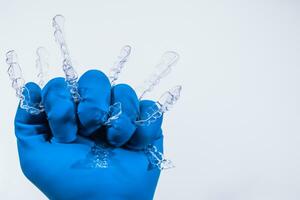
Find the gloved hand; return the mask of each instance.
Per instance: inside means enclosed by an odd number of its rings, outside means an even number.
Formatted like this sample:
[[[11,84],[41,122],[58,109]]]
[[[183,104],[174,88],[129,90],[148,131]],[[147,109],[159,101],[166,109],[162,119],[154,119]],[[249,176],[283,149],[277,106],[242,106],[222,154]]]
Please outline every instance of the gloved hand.
[[[149,168],[149,160],[142,149],[148,144],[154,144],[159,151],[163,152],[163,138],[161,129],[162,117],[149,126],[139,127],[134,126],[133,120],[145,115],[147,109],[155,103],[147,100],[139,101],[133,89],[124,83],[111,88],[109,80],[102,72],[95,70],[90,70],[80,77],[78,84],[81,99],[80,103],[74,103],[64,78],[55,78],[49,81],[42,90],[37,84],[31,82],[26,84],[28,92],[24,92],[26,99],[30,99],[30,104],[42,103],[46,111],[36,115],[32,115],[19,107],[15,119],[15,132],[17,137],[18,151],[22,170],[26,177],[35,185],[50,199],[86,199],[105,199],[121,200],[128,199],[132,200],[137,199],[141,200],[153,199],[153,197],[160,173],[158,168]],[[109,157],[109,164],[107,168],[95,168],[85,167],[81,164],[91,165],[87,158],[96,141],[101,141],[112,146],[112,153]],[[105,116],[108,111],[109,106],[119,101],[122,106],[122,115],[109,126],[103,126]]]

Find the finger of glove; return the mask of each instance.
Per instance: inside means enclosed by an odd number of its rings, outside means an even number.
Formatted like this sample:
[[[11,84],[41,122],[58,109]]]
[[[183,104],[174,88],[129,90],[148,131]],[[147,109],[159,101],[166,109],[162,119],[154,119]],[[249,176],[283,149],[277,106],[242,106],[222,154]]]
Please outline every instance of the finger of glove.
[[[26,141],[35,142],[45,142],[47,138],[47,134],[49,134],[49,128],[47,122],[46,116],[44,112],[39,112],[34,114],[29,112],[33,109],[27,109],[21,108],[21,102],[17,110],[14,122],[15,128],[15,132],[16,136],[20,142],[28,142]],[[24,102],[27,106],[31,106],[38,109],[37,105],[39,105],[41,101],[41,90],[39,86],[32,82],[30,82],[25,85],[22,95],[23,94],[25,102]]]
[[[163,119],[163,116],[161,116],[148,125],[143,126],[139,125],[138,125],[136,130],[135,132],[126,145],[130,148],[133,149],[141,149],[145,148],[148,144],[152,144],[154,141],[162,137],[162,132],[161,127]],[[157,109],[157,107],[156,103],[150,100],[141,100],[140,103],[139,107],[140,109],[140,113],[139,117],[140,119],[144,119],[148,118],[150,113],[152,109]]]
[[[110,83],[106,75],[102,72],[98,70],[89,70],[81,76],[78,82],[78,85],[81,98],[79,103],[77,112],[79,120],[81,124],[80,130],[80,134],[84,136],[89,136],[102,126],[106,120],[106,115],[108,111],[110,103],[110,99],[111,89]]]
[[[68,143],[74,141],[76,138],[78,128],[76,118],[76,105],[73,100],[70,92],[70,88],[68,87],[66,82],[64,78],[59,77],[51,80],[46,84],[42,91],[42,100],[44,107],[48,120],[49,125],[53,136],[52,140],[55,142],[64,143]]]
[[[121,103],[122,110],[122,114],[120,115],[118,119],[112,121],[110,125],[107,130],[107,139],[110,144],[119,147],[125,144],[131,137],[136,129],[136,125],[134,123],[138,116],[139,110],[139,101],[137,96],[134,90],[129,85],[125,84],[118,84],[112,88],[111,99],[111,103],[112,105],[118,102]]]

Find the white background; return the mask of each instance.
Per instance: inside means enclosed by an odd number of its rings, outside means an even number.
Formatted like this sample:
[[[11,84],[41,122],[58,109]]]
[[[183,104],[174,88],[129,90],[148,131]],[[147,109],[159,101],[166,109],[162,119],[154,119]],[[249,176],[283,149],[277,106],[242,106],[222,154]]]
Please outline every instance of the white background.
[[[108,72],[123,45],[128,44],[133,47],[132,57],[121,76],[120,82],[126,82],[136,87],[147,77],[164,51],[173,50],[180,52],[181,60],[173,71],[149,97],[155,99],[165,90],[176,84],[182,84],[183,88],[182,97],[172,111],[165,116],[164,130],[166,155],[175,162],[176,168],[162,173],[156,193],[155,199],[253,200],[300,199],[300,56],[300,4],[297,0],[251,1],[175,1],[161,1],[156,0],[148,1],[135,0],[119,1],[63,1],[59,0],[37,1],[0,0],[0,90],[1,94],[0,115],[0,199],[45,199],[44,195],[35,188],[23,175],[19,166],[13,127],[13,120],[17,102],[6,73],[5,52],[13,48],[17,51],[26,80],[36,80],[35,61],[35,49],[39,46],[45,46],[51,54],[50,65],[51,77],[62,75],[60,53],[54,40],[51,19],[55,14],[63,14],[66,18],[66,34],[72,58],[76,61],[77,71],[81,74],[88,69],[95,68]]]

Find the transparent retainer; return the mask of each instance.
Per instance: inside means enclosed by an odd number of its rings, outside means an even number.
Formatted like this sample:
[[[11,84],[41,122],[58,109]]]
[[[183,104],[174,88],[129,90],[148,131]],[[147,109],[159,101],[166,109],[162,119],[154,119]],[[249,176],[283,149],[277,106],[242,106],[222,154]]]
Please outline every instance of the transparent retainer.
[[[11,84],[16,93],[16,96],[19,98],[20,102],[20,107],[25,110],[29,113],[35,115],[37,115],[44,111],[44,109],[41,103],[32,104],[30,100],[30,95],[29,91],[26,87],[25,85],[25,81],[23,77],[21,68],[18,62],[17,53],[13,50],[6,52],[6,63],[8,64],[8,68],[7,72],[12,83],[13,84]],[[24,95],[24,93],[25,92],[28,94]]]
[[[156,103],[152,107],[148,108],[147,115],[146,113],[146,118],[135,121],[135,124],[139,126],[149,126],[159,118],[163,115],[162,114],[170,110],[180,97],[181,89],[182,91],[182,86],[178,85],[164,93],[163,94]]]
[[[159,62],[156,66],[154,71],[138,89],[139,93],[140,94],[139,99],[142,99],[146,94],[150,92],[159,84],[161,79],[165,77],[172,71],[172,67],[176,64],[179,58],[179,54],[173,51],[166,51],[162,56]]]
[[[74,68],[73,67],[69,51],[64,35],[64,30],[65,18],[61,15],[57,15],[53,18],[52,23],[52,25],[54,29],[54,34],[55,40],[59,46],[63,57],[63,65],[62,67],[65,75],[65,79],[67,84],[70,89],[70,92],[75,102],[81,101],[80,100],[80,95],[78,91],[78,84],[77,82],[78,76]]]
[[[49,66],[48,61],[49,55],[47,51],[44,47],[38,47],[36,51],[37,58],[36,59],[36,67],[38,74],[37,72],[38,83],[42,89],[43,85],[44,86],[48,79],[48,74]]]
[[[112,148],[104,143],[98,142],[98,141],[94,143],[90,150],[87,154],[85,158],[74,163],[72,167],[74,168],[83,169],[104,169],[109,168],[112,164],[112,163],[111,157],[114,155],[113,148]]]
[[[118,79],[121,72],[124,67],[125,63],[127,62],[131,52],[131,46],[127,45],[125,45],[121,50],[119,56],[118,56],[116,61],[110,71],[109,78],[112,86],[115,85],[117,79]]]
[[[145,153],[149,161],[151,169],[152,168],[156,168],[160,170],[171,169],[169,168],[174,168],[175,166],[172,161],[166,158],[165,158],[164,154],[159,151],[158,151],[157,147],[151,144],[149,144],[144,150]]]
[[[149,108],[145,119],[142,119],[135,121],[135,124],[139,126],[148,126],[152,124],[166,112],[170,110],[180,97],[180,93],[181,93],[182,88],[179,84],[179,86],[176,86],[163,94],[156,103],[156,105]],[[144,151],[152,167],[155,167],[161,170],[173,168],[175,166],[174,165],[171,160],[168,159],[160,152],[158,150],[154,145],[150,144],[144,149]]]
[[[80,100],[80,95],[78,90],[78,86],[77,79],[78,81],[78,76],[72,64],[72,63],[68,47],[64,36],[64,32],[65,18],[61,15],[56,15],[53,19],[52,21],[52,25],[54,29],[54,34],[55,40],[58,44],[60,48],[63,58],[63,70],[65,74],[66,82],[70,89],[70,92],[75,102],[79,102]],[[105,125],[109,125],[112,121],[118,119],[122,112],[120,103],[118,102],[111,106],[110,106],[109,110],[106,116],[104,117],[108,120],[105,123]],[[127,61],[124,61],[124,59],[126,60],[128,56],[124,56],[128,50],[128,49],[127,45],[122,49],[121,54],[119,57],[121,59],[119,62],[121,66],[122,65]],[[121,58],[121,57],[124,57],[123,61]],[[130,47],[129,49],[129,54],[130,52]],[[124,51],[125,53],[122,53]]]

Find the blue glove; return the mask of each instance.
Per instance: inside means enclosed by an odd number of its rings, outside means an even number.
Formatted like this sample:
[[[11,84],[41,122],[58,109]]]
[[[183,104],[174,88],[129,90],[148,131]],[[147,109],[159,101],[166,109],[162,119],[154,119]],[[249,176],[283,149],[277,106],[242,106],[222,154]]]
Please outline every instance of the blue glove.
[[[152,101],[147,100],[139,101],[135,92],[129,85],[122,84],[111,87],[109,80],[102,72],[95,70],[90,70],[80,77],[78,84],[81,99],[78,104],[73,102],[70,92],[64,78],[55,78],[49,81],[43,89],[33,82],[25,84],[29,92],[24,93],[32,105],[41,102],[46,110],[38,115],[32,115],[19,107],[15,119],[15,131],[17,139],[19,157],[22,170],[26,177],[50,199],[105,199],[122,200],[127,199],[131,200],[138,199],[153,199],[154,194],[160,173],[159,169],[149,167],[149,161],[143,150],[146,145],[151,144],[155,145],[159,151],[163,152],[163,138],[161,129],[162,117],[149,126],[137,127],[133,121],[146,115],[146,109],[156,104]],[[109,158],[109,166],[105,168],[96,168],[84,167],[81,163],[89,165],[87,157],[95,143],[99,141],[112,147],[112,154]],[[110,105],[120,101],[122,108],[122,115],[109,126],[104,126],[105,117]]]

